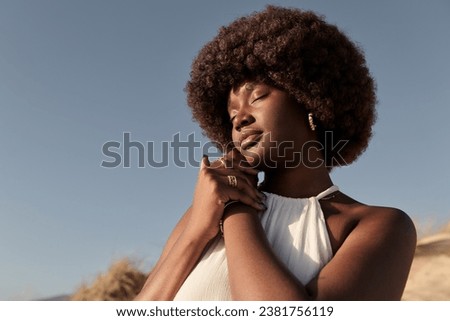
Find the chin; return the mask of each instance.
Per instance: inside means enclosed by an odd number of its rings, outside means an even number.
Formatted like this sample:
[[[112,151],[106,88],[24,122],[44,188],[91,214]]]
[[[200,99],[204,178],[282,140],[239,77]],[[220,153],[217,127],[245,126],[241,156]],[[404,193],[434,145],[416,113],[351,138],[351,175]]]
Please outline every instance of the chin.
[[[250,167],[263,171],[265,171],[270,165],[267,161],[264,156],[264,151],[259,148],[250,148],[250,149],[242,151],[241,154],[243,155]]]

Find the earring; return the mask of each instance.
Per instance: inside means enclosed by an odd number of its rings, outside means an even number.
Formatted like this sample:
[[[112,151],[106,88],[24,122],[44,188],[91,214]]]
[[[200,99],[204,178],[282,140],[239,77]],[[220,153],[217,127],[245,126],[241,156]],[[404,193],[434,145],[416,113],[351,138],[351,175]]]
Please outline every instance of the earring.
[[[312,131],[315,131],[317,126],[315,125],[317,124],[314,124],[313,114],[311,113],[308,114],[308,119],[310,127]]]

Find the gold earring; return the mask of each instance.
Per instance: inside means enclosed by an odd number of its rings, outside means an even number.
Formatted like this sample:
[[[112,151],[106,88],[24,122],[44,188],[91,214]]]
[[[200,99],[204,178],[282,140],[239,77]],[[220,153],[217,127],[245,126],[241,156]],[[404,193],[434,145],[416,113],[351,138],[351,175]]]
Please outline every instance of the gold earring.
[[[315,131],[317,126],[315,125],[317,124],[314,124],[313,114],[311,113],[308,114],[308,119],[310,127],[312,131]]]

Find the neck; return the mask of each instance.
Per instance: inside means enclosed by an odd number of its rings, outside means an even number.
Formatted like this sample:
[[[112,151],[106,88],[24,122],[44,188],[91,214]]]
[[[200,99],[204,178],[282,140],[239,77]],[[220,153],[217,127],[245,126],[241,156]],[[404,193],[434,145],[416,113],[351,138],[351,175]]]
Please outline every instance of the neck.
[[[297,198],[305,198],[317,195],[318,194],[333,185],[330,175],[325,167],[311,168],[300,166],[301,167],[269,170],[265,172],[265,178],[263,183],[262,190],[265,191],[283,196]]]

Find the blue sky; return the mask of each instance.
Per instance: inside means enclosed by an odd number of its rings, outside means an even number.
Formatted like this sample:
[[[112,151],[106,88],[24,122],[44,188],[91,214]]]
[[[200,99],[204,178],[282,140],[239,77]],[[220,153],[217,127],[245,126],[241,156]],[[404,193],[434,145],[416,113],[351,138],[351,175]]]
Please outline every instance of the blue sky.
[[[204,145],[208,141],[191,119],[183,90],[189,75],[190,64],[200,48],[216,34],[218,28],[240,16],[261,9],[269,3],[315,10],[337,25],[365,50],[368,64],[378,84],[378,121],[374,129],[375,135],[366,153],[354,165],[333,171],[333,181],[346,193],[364,203],[398,207],[411,215],[418,225],[441,224],[450,220],[450,171],[448,167],[450,127],[448,123],[450,116],[450,39],[450,3],[446,1],[163,1],[135,1],[0,0],[0,270],[0,300],[37,298],[72,292],[84,281],[90,281],[117,259],[130,256],[147,269],[155,262],[172,227],[190,203],[198,169],[194,166],[178,167],[173,163],[174,155],[169,152],[169,166],[164,168],[138,167],[137,149],[132,151],[130,167],[102,168],[100,163],[112,160],[101,153],[103,144],[110,141],[123,142],[123,134],[128,132],[132,141],[155,142],[155,160],[161,160],[161,146],[178,134],[182,141],[192,134]],[[203,152],[199,147],[193,156],[199,161]],[[182,152],[180,157],[186,161],[188,155]]]

